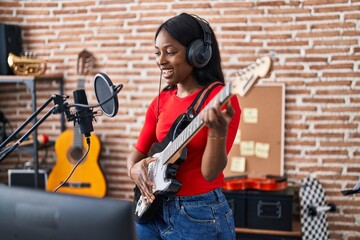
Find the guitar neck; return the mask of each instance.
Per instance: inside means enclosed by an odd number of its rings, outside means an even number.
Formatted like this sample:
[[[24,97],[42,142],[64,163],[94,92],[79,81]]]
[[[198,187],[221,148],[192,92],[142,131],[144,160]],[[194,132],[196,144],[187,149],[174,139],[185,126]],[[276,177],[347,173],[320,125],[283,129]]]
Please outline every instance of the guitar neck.
[[[172,143],[163,153],[162,164],[169,163],[170,159],[180,150],[185,146],[186,146],[189,141],[199,132],[204,125],[204,123],[202,120],[203,111],[201,111],[190,123],[178,136]],[[231,90],[232,88],[231,83],[226,84],[224,88],[212,99],[204,109],[205,110],[213,106],[217,100],[219,101],[221,106],[225,104],[225,103],[231,96]]]
[[[80,78],[78,78],[77,83],[77,89],[84,89],[85,85],[85,76],[80,76]]]
[[[83,139],[82,135],[80,132],[80,128],[76,120],[75,123],[73,133],[73,147],[76,148],[80,148],[82,147],[82,143]],[[81,74],[77,80],[77,89],[84,89],[85,87],[85,76],[82,75]]]

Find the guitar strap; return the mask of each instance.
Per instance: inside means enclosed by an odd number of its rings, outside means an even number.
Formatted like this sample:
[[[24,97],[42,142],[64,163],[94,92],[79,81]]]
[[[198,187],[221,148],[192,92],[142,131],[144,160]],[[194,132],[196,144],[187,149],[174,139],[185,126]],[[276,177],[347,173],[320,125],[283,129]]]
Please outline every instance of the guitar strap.
[[[203,88],[198,94],[192,103],[189,107],[186,114],[189,119],[191,120],[196,117],[198,113],[199,113],[204,102],[212,90],[216,87],[220,85],[224,85],[223,83],[219,82],[214,82]]]

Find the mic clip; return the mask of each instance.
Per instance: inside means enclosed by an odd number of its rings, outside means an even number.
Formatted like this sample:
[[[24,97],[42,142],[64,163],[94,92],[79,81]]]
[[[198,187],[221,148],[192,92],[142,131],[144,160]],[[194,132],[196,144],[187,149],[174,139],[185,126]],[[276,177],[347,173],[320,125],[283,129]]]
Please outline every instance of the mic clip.
[[[76,124],[80,124],[83,121],[88,121],[89,118],[87,117],[91,117],[92,121],[95,121],[96,123],[95,114],[97,117],[97,111],[93,111],[93,110],[89,108],[90,109],[84,109],[81,111],[76,111],[75,113],[71,114],[70,113],[70,118],[68,118],[68,121],[74,121],[74,127]]]

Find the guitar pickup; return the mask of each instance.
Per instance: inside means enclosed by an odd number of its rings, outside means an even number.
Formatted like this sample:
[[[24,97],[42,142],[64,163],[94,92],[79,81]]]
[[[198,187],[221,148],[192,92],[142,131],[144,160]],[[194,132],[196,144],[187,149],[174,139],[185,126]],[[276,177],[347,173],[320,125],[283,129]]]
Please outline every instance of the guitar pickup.
[[[179,165],[175,164],[168,164],[166,171],[166,178],[174,178],[176,174],[179,167]]]
[[[89,183],[73,182],[69,182],[71,183],[66,183],[62,186],[64,186],[72,188],[90,188],[91,186],[91,184]]]

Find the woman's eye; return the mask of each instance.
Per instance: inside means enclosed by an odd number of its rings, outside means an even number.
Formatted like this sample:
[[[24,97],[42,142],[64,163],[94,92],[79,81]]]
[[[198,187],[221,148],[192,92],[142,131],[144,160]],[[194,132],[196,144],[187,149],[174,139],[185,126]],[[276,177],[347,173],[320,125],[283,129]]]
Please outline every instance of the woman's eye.
[[[156,57],[157,56],[160,56],[160,52],[155,52]]]

